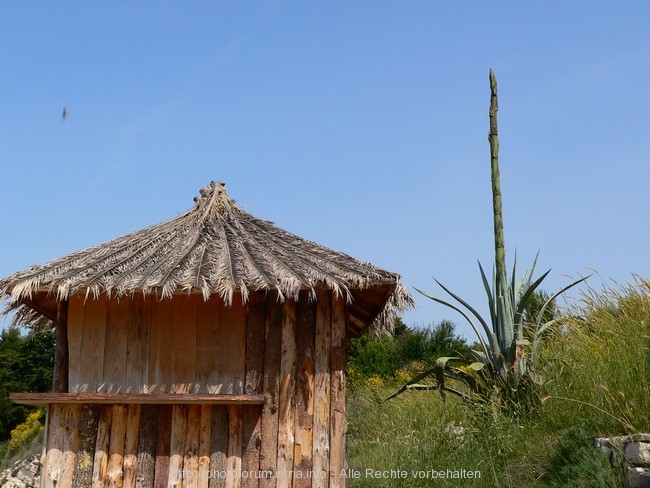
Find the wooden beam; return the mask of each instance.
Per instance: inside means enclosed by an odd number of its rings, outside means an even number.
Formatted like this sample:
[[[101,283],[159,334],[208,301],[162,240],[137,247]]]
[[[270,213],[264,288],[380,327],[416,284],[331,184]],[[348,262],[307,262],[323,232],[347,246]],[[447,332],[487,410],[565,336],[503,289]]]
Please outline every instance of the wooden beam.
[[[312,474],[314,394],[314,356],[315,334],[316,302],[311,299],[307,292],[301,292],[298,304],[298,314],[296,332],[296,369],[295,392],[295,434],[294,457],[294,473],[293,488],[311,488]]]
[[[226,394],[150,394],[106,393],[11,393],[10,398],[14,403],[37,406],[52,404],[72,404],[76,403],[89,404],[209,404],[264,404],[264,395]]]
[[[62,300],[58,305],[56,323],[56,340],[55,359],[53,385],[53,391],[59,393],[68,392],[68,366],[69,358],[68,341],[67,324],[68,304],[68,300]]]
[[[331,305],[331,292],[320,290],[318,294],[316,308],[314,362],[314,408],[312,438],[312,467],[313,475],[312,488],[327,488],[329,484],[330,419],[331,361],[332,314]]]
[[[346,479],[340,475],[345,468],[346,445],[345,444],[347,427],[345,402],[346,402],[345,367],[347,359],[347,352],[345,346],[346,324],[346,309],[343,300],[334,298],[332,302],[331,372],[330,381],[331,379],[330,431],[330,488],[346,487]]]
[[[297,313],[297,302],[290,299],[285,301],[283,308],[281,338],[280,381],[278,407],[278,446],[277,469],[278,473],[277,488],[291,487],[294,467],[295,425],[295,384],[296,362],[296,347],[295,336]]]
[[[281,352],[282,330],[281,326],[282,320],[282,305],[275,300],[275,296],[271,295],[267,299],[267,304],[263,380],[264,402],[262,410],[261,423],[260,470],[269,473],[275,473],[277,468],[278,442],[278,402]],[[275,477],[262,476],[259,481],[259,488],[276,488],[277,484]]]

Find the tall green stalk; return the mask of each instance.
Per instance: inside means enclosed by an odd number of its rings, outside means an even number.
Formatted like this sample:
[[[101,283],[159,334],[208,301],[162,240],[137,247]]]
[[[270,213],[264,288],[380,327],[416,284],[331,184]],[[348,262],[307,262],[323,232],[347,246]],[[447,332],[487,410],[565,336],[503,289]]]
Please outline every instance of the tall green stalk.
[[[524,312],[534,293],[548,274],[550,270],[533,280],[536,258],[531,269],[517,282],[516,275],[516,259],[509,279],[506,266],[499,165],[499,147],[497,118],[498,104],[497,84],[494,72],[490,70],[489,140],[491,159],[491,176],[493,203],[495,264],[492,284],[488,279],[480,263],[479,270],[488,300],[490,315],[490,324],[467,302],[436,280],[441,287],[457,304],[452,303],[419,290],[425,296],[458,312],[466,319],[476,333],[482,350],[468,350],[469,357],[443,357],[437,359],[435,367],[423,372],[401,387],[391,398],[411,388],[421,387],[417,383],[429,377],[434,377],[441,394],[447,391],[466,399],[483,403],[495,401],[498,405],[514,410],[525,410],[538,400],[535,371],[535,367],[544,335],[556,320],[544,323],[544,311],[556,297],[587,278],[581,278],[566,286],[547,299],[527,332],[524,328]],[[464,383],[467,388],[464,392],[445,384],[445,378],[452,378],[457,382]],[[480,335],[479,323],[489,341],[489,347]],[[464,367],[452,366],[459,363],[464,363]]]
[[[498,124],[497,119],[498,103],[497,84],[495,76],[491,69],[489,73],[491,95],[490,102],[489,115],[490,127],[489,138],[491,158],[491,175],[493,202],[496,276],[499,295],[505,296],[507,285],[507,275],[505,257],[505,251],[502,210],[502,199],[500,186]]]
[[[496,316],[497,320],[493,320],[493,326],[497,328],[493,332],[496,337],[489,337],[495,355],[504,354],[510,360],[509,354],[510,346],[513,340],[513,328],[507,317],[511,315],[508,311],[508,283],[505,256],[504,230],[502,208],[502,198],[500,184],[498,126],[497,118],[498,104],[497,82],[494,73],[490,68],[489,76],[491,97],[489,111],[489,138],[491,161],[491,176],[493,203],[494,237],[495,247],[495,300],[492,314]],[[494,349],[497,342],[498,350]]]

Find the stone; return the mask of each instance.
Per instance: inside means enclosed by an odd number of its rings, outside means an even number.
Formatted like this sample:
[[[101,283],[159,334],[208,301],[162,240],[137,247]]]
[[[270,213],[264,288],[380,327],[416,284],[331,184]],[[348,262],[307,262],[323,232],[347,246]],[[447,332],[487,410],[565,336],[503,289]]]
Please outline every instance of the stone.
[[[650,468],[634,467],[630,467],[627,472],[627,480],[629,488],[650,488]]]
[[[40,484],[40,471],[41,467],[40,460],[40,455],[36,454],[18,461],[9,468],[0,473],[0,487],[5,488],[37,488]]]
[[[635,466],[646,466],[650,467],[650,443],[642,442],[630,442],[625,447],[625,461]]]
[[[609,456],[610,462],[614,467],[624,461],[624,452],[626,443],[630,441],[630,436],[616,436],[614,437],[607,437],[597,438],[594,443],[594,446]]]

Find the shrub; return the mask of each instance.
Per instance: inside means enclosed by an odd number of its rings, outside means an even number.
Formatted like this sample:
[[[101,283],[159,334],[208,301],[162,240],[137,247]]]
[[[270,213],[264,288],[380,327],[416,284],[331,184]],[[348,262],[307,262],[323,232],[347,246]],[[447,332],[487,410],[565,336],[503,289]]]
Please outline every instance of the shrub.
[[[352,387],[359,383],[364,384],[366,379],[374,376],[384,379],[395,379],[399,374],[402,379],[405,372],[430,367],[438,357],[451,354],[463,353],[468,349],[465,340],[455,334],[455,324],[447,319],[435,325],[431,324],[424,328],[410,328],[405,326],[397,328],[400,332],[395,336],[384,336],[377,338],[371,338],[364,336],[353,339],[350,347],[347,371],[349,382]]]
[[[43,432],[44,428],[44,411],[39,409],[29,414],[25,421],[14,428],[11,432],[8,448],[10,453],[16,453],[27,446]]]

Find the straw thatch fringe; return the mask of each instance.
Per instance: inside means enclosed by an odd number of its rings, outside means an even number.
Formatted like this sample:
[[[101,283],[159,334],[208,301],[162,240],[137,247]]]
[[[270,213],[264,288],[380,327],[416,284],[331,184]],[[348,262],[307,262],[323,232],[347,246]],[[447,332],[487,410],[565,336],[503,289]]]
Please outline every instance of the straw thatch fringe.
[[[413,305],[410,295],[399,282],[399,276],[301,238],[279,228],[270,222],[256,218],[238,208],[226,193],[223,183],[213,182],[200,191],[193,208],[181,216],[53,261],[45,265],[32,267],[0,280],[0,296],[8,296],[9,304],[4,313],[15,312],[14,322],[42,326],[47,320],[26,305],[35,293],[46,291],[61,301],[79,292],[96,297],[103,293],[112,296],[131,295],[136,292],[156,294],[160,298],[169,298],[175,293],[200,291],[206,301],[212,294],[217,294],[229,305],[238,291],[246,303],[250,290],[276,291],[280,300],[287,298],[297,299],[300,289],[308,289],[315,299],[316,289],[324,287],[351,301],[350,290],[393,285],[396,289],[373,325],[375,331],[391,329],[395,313]]]

